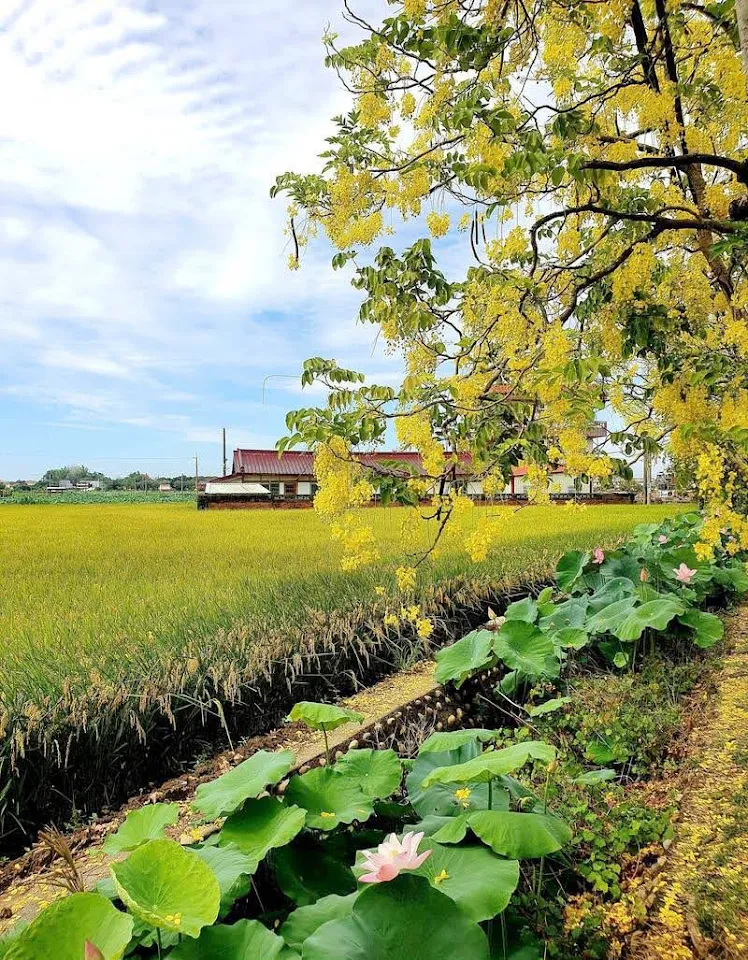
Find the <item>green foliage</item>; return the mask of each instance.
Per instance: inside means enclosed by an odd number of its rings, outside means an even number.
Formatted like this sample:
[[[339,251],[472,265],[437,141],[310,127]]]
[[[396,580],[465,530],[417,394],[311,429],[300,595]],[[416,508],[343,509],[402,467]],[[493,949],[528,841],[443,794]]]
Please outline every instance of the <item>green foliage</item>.
[[[112,864],[110,868],[119,897],[136,918],[154,927],[197,938],[203,927],[213,924],[218,916],[221,897],[219,883],[210,867],[194,853],[167,839],[156,839],[141,846],[124,861]]]
[[[274,797],[268,796],[257,799],[248,800],[241,809],[227,819],[219,836],[219,845],[234,845],[245,854],[254,860],[256,866],[273,849],[284,846],[292,840],[303,828],[307,818],[306,811],[289,803],[284,804]]]
[[[446,732],[436,732],[430,735],[420,746],[419,754],[445,752],[455,750],[476,740],[485,743],[496,739],[500,731],[475,728],[467,728],[469,729]]]
[[[234,768],[213,781],[198,786],[192,806],[208,819],[214,819],[231,814],[241,806],[247,799],[256,797],[268,786],[279,782],[289,771],[293,763],[293,755],[287,749],[276,753],[260,750]]]
[[[357,749],[348,751],[336,764],[334,769],[338,776],[343,776],[355,784],[370,799],[380,799],[389,797],[396,791],[400,784],[402,776],[402,767],[396,753],[392,750]]]
[[[321,766],[291,780],[285,795],[285,803],[294,804],[306,811],[306,822],[308,826],[324,831],[331,831],[340,825],[366,821],[373,813],[373,805],[371,797],[367,796],[355,781],[331,768]]]
[[[163,836],[165,828],[176,823],[179,812],[178,804],[171,803],[155,803],[129,812],[124,821],[115,833],[108,836],[103,845],[104,852],[111,854],[132,850],[146,842]]]
[[[224,844],[220,846],[201,846],[194,851],[213,872],[219,884],[220,896],[219,916],[224,916],[237,900],[247,895],[251,885],[251,876],[257,868],[258,860],[242,852],[235,844]]]
[[[416,957],[437,957],[441,960],[488,960],[488,945],[483,931],[451,899],[432,887],[425,878],[416,876],[401,876],[392,882],[371,887],[358,896],[349,917],[324,924],[303,945],[304,960],[378,960],[385,957],[389,960],[412,960]]]
[[[491,631],[478,630],[470,633],[455,643],[438,651],[436,657],[437,666],[435,675],[439,684],[451,681],[459,688],[469,676],[491,665],[494,659],[493,652],[494,635]]]
[[[120,960],[131,938],[133,927],[133,919],[115,909],[107,899],[95,893],[76,893],[47,907],[37,918],[16,937],[11,940],[8,951],[3,954],[3,960],[41,960],[47,958],[58,960],[83,960],[87,940],[96,946],[106,960]]]
[[[292,960],[292,954],[288,952],[284,940],[277,936],[256,920],[241,920],[232,925],[222,925],[204,928],[197,940],[180,942],[168,955],[172,960],[241,960]]]
[[[462,763],[433,769],[424,779],[422,787],[427,788],[435,784],[448,784],[487,783],[501,776],[509,774],[521,768],[530,760],[538,760],[544,763],[549,763],[555,758],[556,750],[552,745],[538,741],[527,741],[494,751],[488,751],[475,758]]]
[[[324,730],[331,731],[349,722],[361,723],[364,719],[363,714],[334,705],[302,701],[294,705],[287,719],[291,721],[299,721],[314,730]]]
[[[313,935],[321,926],[329,921],[343,919],[350,916],[358,893],[354,893],[346,896],[332,895],[321,898],[309,906],[300,907],[292,912],[280,929],[280,933],[286,943],[293,949],[301,952],[304,941]]]

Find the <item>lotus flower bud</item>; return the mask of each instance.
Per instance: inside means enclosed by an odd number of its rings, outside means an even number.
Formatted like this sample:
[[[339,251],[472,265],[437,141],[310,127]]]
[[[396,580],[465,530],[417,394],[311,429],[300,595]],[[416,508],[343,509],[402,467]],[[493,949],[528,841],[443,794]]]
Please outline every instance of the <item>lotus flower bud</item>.
[[[91,941],[87,939],[84,946],[84,960],[105,960],[103,953]]]

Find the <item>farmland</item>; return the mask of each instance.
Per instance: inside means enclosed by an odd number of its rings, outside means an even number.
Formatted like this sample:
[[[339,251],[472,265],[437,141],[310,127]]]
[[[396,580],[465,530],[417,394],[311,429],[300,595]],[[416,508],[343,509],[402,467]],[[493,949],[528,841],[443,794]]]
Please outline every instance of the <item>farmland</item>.
[[[104,759],[133,740],[149,742],[154,713],[178,727],[196,701],[230,703],[245,699],[253,678],[303,645],[327,647],[351,637],[360,626],[381,620],[395,592],[394,566],[402,561],[404,522],[409,550],[425,546],[430,530],[409,522],[404,510],[368,510],[383,558],[378,566],[342,574],[339,549],[313,511],[197,512],[191,504],[88,506],[5,506],[0,513],[3,584],[0,603],[4,658],[0,690],[4,714],[4,763],[33,746],[48,754],[86,729],[87,758],[94,775],[92,741],[101,742]],[[469,563],[459,541],[444,546],[436,559],[419,573],[418,592],[422,597],[459,579],[476,598],[503,584],[546,575],[558,556],[570,546],[591,547],[617,539],[643,520],[659,520],[674,508],[623,506],[572,511],[554,507],[526,509],[508,519],[499,543],[485,564]]]

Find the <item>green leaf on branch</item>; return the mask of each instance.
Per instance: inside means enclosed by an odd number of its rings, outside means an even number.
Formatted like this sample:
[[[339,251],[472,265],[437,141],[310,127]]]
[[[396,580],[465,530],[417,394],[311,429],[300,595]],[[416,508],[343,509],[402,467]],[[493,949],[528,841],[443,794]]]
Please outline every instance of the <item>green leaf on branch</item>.
[[[676,599],[667,598],[649,601],[622,614],[611,630],[614,636],[625,642],[638,640],[646,629],[664,630],[673,618],[683,612],[684,608],[682,603]]]

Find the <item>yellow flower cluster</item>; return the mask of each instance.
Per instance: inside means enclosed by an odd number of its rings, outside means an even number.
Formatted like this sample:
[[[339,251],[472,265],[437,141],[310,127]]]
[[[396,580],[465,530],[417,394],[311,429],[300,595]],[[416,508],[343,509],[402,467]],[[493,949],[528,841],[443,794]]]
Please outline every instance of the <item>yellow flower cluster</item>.
[[[410,592],[415,588],[417,573],[416,569],[412,567],[399,566],[396,571],[396,578],[399,590],[404,593]]]
[[[318,446],[315,456],[315,473],[319,486],[314,502],[315,507],[323,518],[329,520],[339,515],[349,508],[363,505],[371,500],[374,494],[373,486],[364,478],[362,466],[350,458],[350,452],[344,441],[337,437],[331,437],[327,442]]]
[[[450,224],[450,217],[448,213],[443,212],[431,211],[426,215],[426,223],[432,235],[436,238],[446,235],[449,230]]]
[[[374,533],[371,527],[363,524],[356,518],[347,513],[339,522],[333,524],[331,530],[333,538],[339,541],[343,545],[344,554],[341,564],[342,569],[347,572],[355,571],[361,567],[376,562],[379,558],[380,554],[377,548]]]

